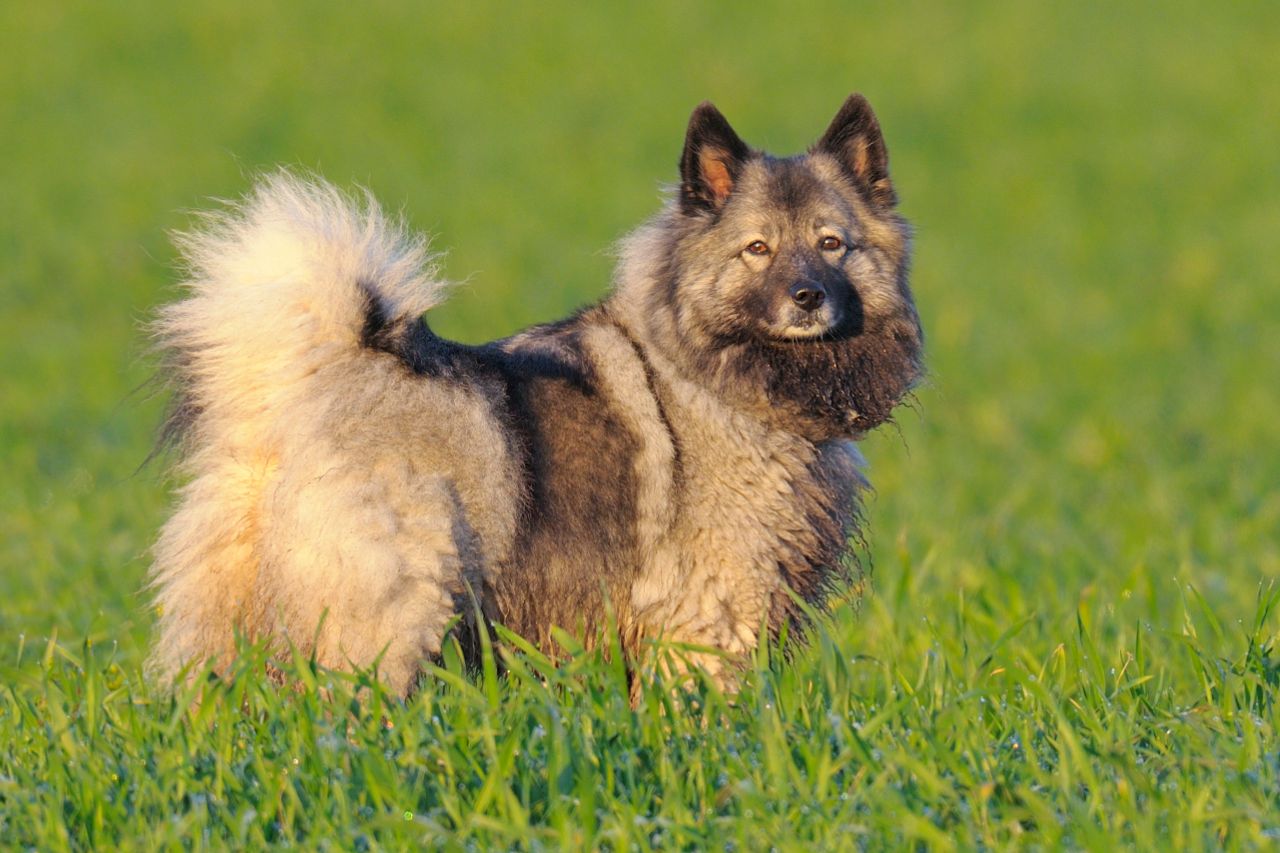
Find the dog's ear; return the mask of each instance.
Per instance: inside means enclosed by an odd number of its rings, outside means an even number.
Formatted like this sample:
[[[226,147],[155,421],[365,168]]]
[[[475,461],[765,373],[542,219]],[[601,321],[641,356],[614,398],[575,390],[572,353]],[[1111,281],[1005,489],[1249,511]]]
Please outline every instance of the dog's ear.
[[[887,151],[879,124],[867,100],[861,95],[856,93],[849,96],[822,137],[813,147],[813,151],[827,153],[835,158],[858,187],[872,203],[880,207],[891,208],[897,203],[897,197],[889,176]]]
[[[681,174],[680,202],[682,211],[689,214],[707,211],[717,211],[724,205],[740,176],[742,167],[751,154],[750,148],[738,136],[718,109],[708,101],[701,104],[692,112],[680,164]]]

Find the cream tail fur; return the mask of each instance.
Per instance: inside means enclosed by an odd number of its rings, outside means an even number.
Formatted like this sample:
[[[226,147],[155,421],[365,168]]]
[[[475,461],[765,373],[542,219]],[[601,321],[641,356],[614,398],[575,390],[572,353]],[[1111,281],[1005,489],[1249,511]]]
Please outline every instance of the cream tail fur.
[[[381,678],[403,694],[411,685],[422,657],[437,652],[446,624],[475,578],[465,578],[456,523],[459,497],[447,480],[406,452],[402,425],[429,421],[431,411],[446,411],[482,434],[489,424],[473,402],[427,398],[455,393],[413,380],[398,361],[360,346],[372,299],[389,320],[413,320],[440,301],[445,288],[422,238],[410,236],[370,200],[352,201],[333,188],[278,173],[262,181],[247,199],[178,240],[190,269],[187,298],[164,309],[155,329],[177,375],[186,485],[157,545],[152,576],[160,622],[151,669],[165,680],[206,661],[224,667],[234,654],[233,632],[295,643],[329,666],[379,664]],[[395,424],[396,440],[387,441],[387,423]],[[433,441],[428,422],[420,440]]]

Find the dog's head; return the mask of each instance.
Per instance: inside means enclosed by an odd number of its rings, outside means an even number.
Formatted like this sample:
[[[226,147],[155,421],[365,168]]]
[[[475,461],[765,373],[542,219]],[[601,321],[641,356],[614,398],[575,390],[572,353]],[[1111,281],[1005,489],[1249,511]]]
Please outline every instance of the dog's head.
[[[887,150],[876,118],[864,97],[855,94],[847,100],[822,136],[806,154],[779,159],[748,147],[714,106],[705,102],[692,113],[680,164],[682,182],[672,207],[657,222],[667,245],[647,239],[629,247],[664,254],[647,309],[684,363],[711,374],[730,395],[751,397],[791,427],[818,438],[858,434],[884,421],[921,375],[922,334],[908,283],[910,230],[896,209],[897,198],[889,176]]]

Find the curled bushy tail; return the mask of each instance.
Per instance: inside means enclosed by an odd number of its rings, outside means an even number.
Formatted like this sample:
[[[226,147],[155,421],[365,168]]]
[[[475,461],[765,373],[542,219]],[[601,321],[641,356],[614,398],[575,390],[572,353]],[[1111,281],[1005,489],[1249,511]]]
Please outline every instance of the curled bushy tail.
[[[323,609],[333,611],[358,598],[341,588],[348,581],[375,590],[416,571],[445,595],[444,569],[421,569],[392,538],[413,525],[412,511],[385,523],[384,537],[359,513],[392,501],[363,498],[373,475],[338,476],[344,462],[368,449],[345,455],[334,452],[334,421],[349,424],[357,418],[333,416],[344,407],[372,411],[384,400],[409,396],[388,391],[399,376],[409,375],[383,345],[441,300],[444,288],[425,241],[386,217],[370,197],[351,199],[329,185],[279,172],[262,179],[243,201],[208,217],[201,228],[177,237],[189,269],[186,298],[162,309],[154,328],[176,396],[166,435],[179,441],[184,479],[177,507],[157,542],[151,578],[160,619],[151,669],[166,679],[186,665],[210,660],[225,663],[233,654],[234,625],[256,635],[272,634],[278,621],[292,613],[297,633],[312,636]],[[312,573],[286,589],[284,580],[294,563]],[[358,656],[369,663],[386,639],[379,633]],[[438,606],[424,593],[405,597],[420,609]],[[290,470],[296,482],[274,499],[275,487]],[[404,625],[436,624],[406,609]],[[386,617],[386,636],[410,633]],[[404,493],[429,492],[430,485],[413,482]],[[419,644],[406,647],[405,662],[422,651]],[[285,507],[291,499],[312,501],[316,506]],[[348,637],[335,661],[356,646]],[[429,544],[432,533],[415,532],[416,541]],[[351,533],[351,526],[368,525],[367,536]],[[368,568],[368,561],[382,560],[382,574]],[[385,472],[377,486],[386,489],[393,478]]]
[[[445,288],[423,236],[408,233],[401,222],[387,218],[369,194],[355,200],[323,181],[307,181],[282,170],[262,179],[244,200],[225,211],[207,214],[202,227],[175,237],[188,267],[187,298],[163,308],[154,327],[177,398],[165,434],[199,443],[227,417],[240,429],[269,428],[293,394],[305,392],[306,380],[318,366],[354,354],[383,327],[411,322],[441,301]]]

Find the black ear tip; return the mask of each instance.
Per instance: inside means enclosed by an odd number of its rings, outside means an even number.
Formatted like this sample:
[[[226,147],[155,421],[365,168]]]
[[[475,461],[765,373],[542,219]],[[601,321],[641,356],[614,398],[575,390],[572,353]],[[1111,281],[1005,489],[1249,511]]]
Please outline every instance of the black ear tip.
[[[690,118],[690,125],[699,127],[718,126],[727,125],[727,122],[720,110],[709,100],[703,100],[693,111]]]
[[[831,122],[823,136],[814,146],[814,150],[838,151],[850,139],[860,135],[880,137],[879,123],[868,101],[861,93],[855,92],[848,96]]]
[[[860,93],[854,92],[847,97],[838,114],[850,118],[857,116],[864,116],[874,121],[874,113],[870,104],[866,97]]]

